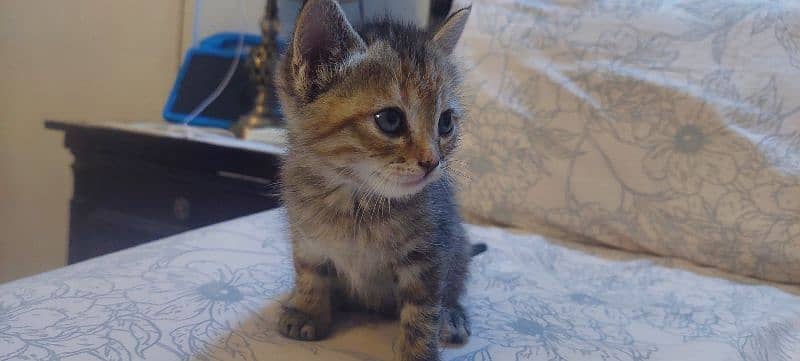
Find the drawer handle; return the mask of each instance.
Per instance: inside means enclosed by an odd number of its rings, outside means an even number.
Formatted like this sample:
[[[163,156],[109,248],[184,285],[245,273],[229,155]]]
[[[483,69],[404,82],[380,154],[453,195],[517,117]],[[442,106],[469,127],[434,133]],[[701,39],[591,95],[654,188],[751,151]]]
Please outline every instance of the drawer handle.
[[[191,204],[189,200],[183,197],[177,197],[173,203],[173,212],[175,216],[178,220],[185,221],[190,217],[191,211]]]

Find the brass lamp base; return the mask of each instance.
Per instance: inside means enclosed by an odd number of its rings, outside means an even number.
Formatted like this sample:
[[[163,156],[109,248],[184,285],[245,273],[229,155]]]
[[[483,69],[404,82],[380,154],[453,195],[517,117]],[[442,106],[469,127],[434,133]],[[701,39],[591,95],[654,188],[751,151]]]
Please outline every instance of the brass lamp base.
[[[267,105],[267,100],[266,89],[263,87],[259,87],[254,104],[254,108],[251,112],[240,117],[237,122],[230,127],[230,131],[238,138],[243,139],[247,137],[248,130],[256,128],[275,127],[279,126],[278,120],[274,116],[272,111]]]
[[[277,0],[267,0],[264,15],[261,21],[262,43],[252,48],[247,65],[250,70],[250,79],[256,87],[256,93],[253,109],[247,114],[241,116],[239,120],[230,127],[230,131],[234,133],[237,137],[243,139],[247,137],[248,130],[256,128],[279,127],[278,118],[274,111],[275,100],[267,89],[276,67],[279,56],[276,41],[279,28],[277,5]]]
[[[278,127],[278,123],[272,118],[266,118],[255,115],[244,115],[229,129],[238,139],[246,139],[249,131],[253,129],[273,127]]]

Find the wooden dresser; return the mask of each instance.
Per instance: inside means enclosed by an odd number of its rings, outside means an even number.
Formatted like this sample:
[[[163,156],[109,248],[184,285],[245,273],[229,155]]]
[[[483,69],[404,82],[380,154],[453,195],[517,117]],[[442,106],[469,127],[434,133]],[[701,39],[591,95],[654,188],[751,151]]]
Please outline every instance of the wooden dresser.
[[[72,167],[74,178],[74,190],[71,202],[69,241],[69,263],[73,263],[196,228],[274,208],[280,205],[276,180],[281,156],[285,151],[282,146],[259,142],[239,140],[210,129],[181,127],[162,123],[120,124],[88,124],[52,121],[47,121],[45,127],[65,132],[65,145],[75,157]]]

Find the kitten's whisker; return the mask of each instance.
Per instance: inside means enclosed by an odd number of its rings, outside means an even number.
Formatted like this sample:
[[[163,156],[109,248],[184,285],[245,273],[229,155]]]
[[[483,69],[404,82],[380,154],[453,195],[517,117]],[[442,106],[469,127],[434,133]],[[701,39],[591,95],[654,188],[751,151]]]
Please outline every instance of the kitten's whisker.
[[[444,169],[447,173],[455,175],[463,178],[466,180],[470,180],[473,178],[472,177],[468,169],[469,168],[453,167],[453,166],[449,164],[445,164]]]
[[[451,172],[448,176],[456,180],[467,181],[471,181],[472,179],[472,177],[468,175],[461,173],[455,172]]]
[[[377,212],[381,219],[383,219],[387,217],[389,213],[388,212],[384,213],[384,204],[388,204],[389,198],[381,195],[379,195],[376,204]],[[386,179],[382,179],[381,182],[381,187],[384,188],[388,185],[388,181]]]

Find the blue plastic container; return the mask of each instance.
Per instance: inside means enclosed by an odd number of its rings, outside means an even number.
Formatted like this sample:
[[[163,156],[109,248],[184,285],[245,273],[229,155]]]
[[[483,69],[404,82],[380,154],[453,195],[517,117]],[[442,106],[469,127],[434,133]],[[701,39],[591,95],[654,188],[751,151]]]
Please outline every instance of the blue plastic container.
[[[240,33],[219,33],[206,38],[195,47],[188,50],[163,111],[165,121],[183,124],[189,115],[214,92],[223,80],[237,54]],[[227,128],[241,116],[252,110],[255,88],[249,77],[249,71],[246,65],[251,48],[261,43],[261,36],[253,34],[244,34],[244,46],[240,54],[239,64],[231,80],[214,102],[190,121],[189,125]],[[285,41],[278,40],[279,52],[285,49]]]

